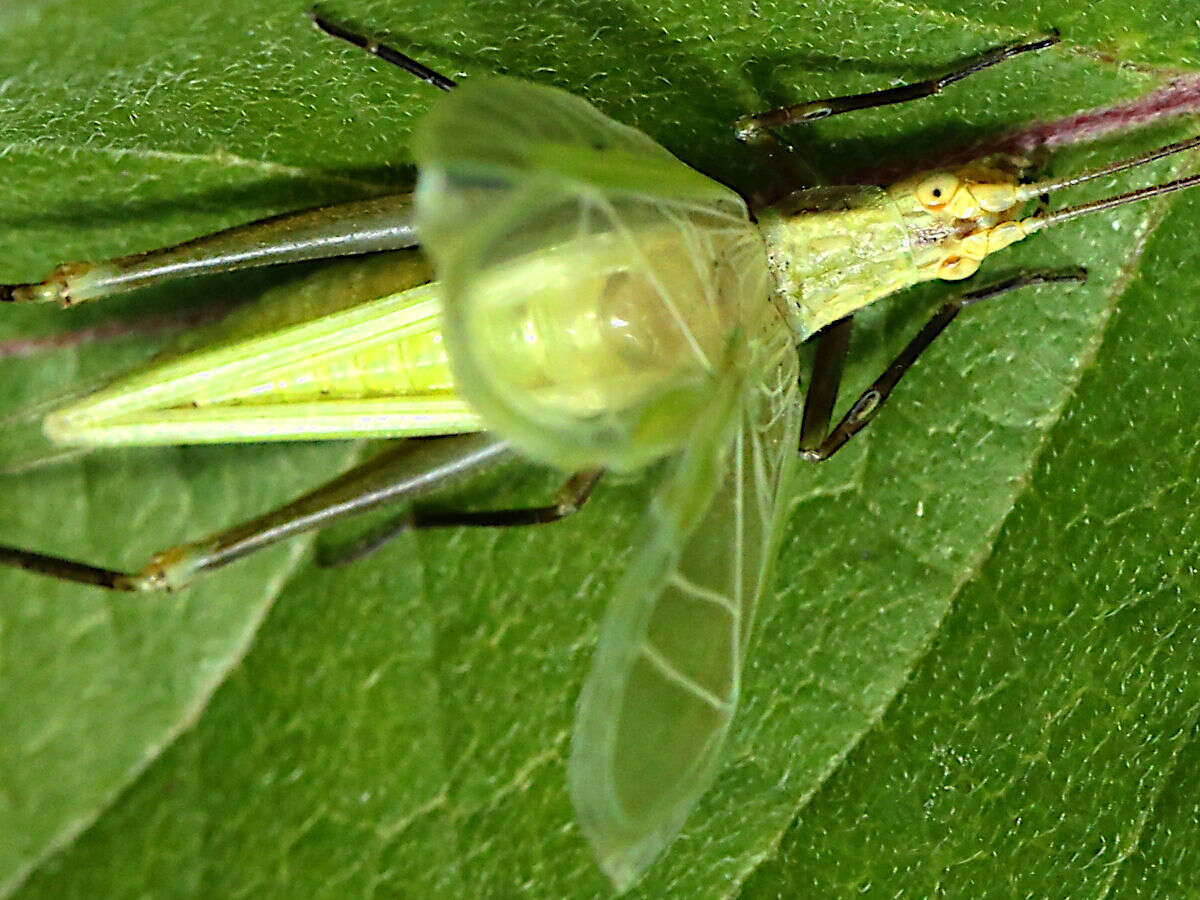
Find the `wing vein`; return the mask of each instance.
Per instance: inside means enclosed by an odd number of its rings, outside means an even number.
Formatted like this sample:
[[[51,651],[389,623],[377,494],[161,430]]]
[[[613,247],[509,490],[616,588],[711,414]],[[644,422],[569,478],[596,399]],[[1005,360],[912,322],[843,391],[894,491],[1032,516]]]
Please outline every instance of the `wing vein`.
[[[711,205],[700,205],[673,198],[662,198],[661,202],[665,205],[681,209],[694,214],[723,219],[731,223],[727,228],[721,229],[709,226],[714,231],[735,231],[745,232],[749,223],[742,213],[736,214]]]
[[[663,654],[660,650],[648,641],[643,641],[640,650],[642,655],[669,681],[684,689],[715,709],[726,714],[732,713],[733,706],[731,702],[720,697],[677,669]]]
[[[610,202],[603,198],[596,198],[605,211],[615,230],[625,239],[632,254],[640,260],[644,268],[644,274],[653,285],[661,300],[676,323],[692,351],[705,369],[711,371],[713,367],[697,341],[690,326],[677,307],[662,284],[649,260],[641,250],[635,238]]]
[[[692,598],[713,604],[723,609],[735,620],[740,617],[740,609],[733,600],[718,592],[701,586],[690,580],[677,571],[669,578],[669,584],[684,594]]]
[[[733,665],[733,681],[735,696],[738,689],[743,662],[742,654],[743,648],[743,618],[739,611],[744,610],[744,554],[746,550],[745,541],[744,476],[744,440],[745,428],[741,428],[738,432],[732,448],[733,456],[732,460],[734,487],[734,548],[733,557],[734,565],[733,582],[734,600],[740,614],[735,618],[730,651],[732,655]]]

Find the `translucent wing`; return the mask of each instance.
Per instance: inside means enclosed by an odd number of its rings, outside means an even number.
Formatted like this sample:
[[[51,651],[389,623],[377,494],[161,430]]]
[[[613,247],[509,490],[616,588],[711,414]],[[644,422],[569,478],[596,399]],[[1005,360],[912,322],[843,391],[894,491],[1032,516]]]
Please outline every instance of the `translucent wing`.
[[[613,882],[625,888],[671,839],[712,778],[733,713],[753,614],[772,556],[780,486],[795,451],[796,360],[789,331],[769,298],[764,246],[739,196],[687,167],[644,135],[604,117],[583,100],[557,90],[505,79],[473,80],[446,97],[417,132],[416,155],[421,168],[416,198],[418,231],[437,265],[456,384],[487,423],[528,454],[564,468],[636,468],[663,456],[675,456],[642,526],[636,556],[606,615],[596,656],[580,702],[568,778],[582,827]]]
[[[788,478],[797,452],[797,357],[785,330],[779,330],[771,347],[756,347],[768,357],[767,377],[745,386],[735,415],[741,418],[732,441],[722,441],[720,431],[699,429],[655,498],[639,535],[638,551],[608,610],[594,662],[580,700],[569,770],[570,788],[582,828],[604,869],[617,887],[624,890],[674,837],[697,800],[713,780],[738,698],[740,678],[758,600],[770,574]]]
[[[581,99],[552,88],[499,78],[474,79],[445,97],[419,128],[415,148],[420,170],[416,201],[418,231],[436,263],[444,294],[447,339],[459,388],[492,428],[512,439],[526,454],[565,468],[597,466],[629,470],[678,450],[694,422],[703,415],[734,332],[768,311],[764,299],[765,249],[739,195],[686,166],[642,133],[610,120]]]

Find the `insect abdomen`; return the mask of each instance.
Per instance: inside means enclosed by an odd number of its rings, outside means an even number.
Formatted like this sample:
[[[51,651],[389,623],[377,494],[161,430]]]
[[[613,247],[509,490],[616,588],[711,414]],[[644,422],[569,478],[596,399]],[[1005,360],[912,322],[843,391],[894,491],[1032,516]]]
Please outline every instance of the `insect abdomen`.
[[[358,262],[352,272],[337,266],[278,293],[265,294],[261,303],[214,327],[203,345],[157,363],[45,418],[44,431],[54,442],[73,446],[130,445],[393,436],[477,431],[482,427],[478,416],[457,393],[442,342],[442,317],[437,285],[428,284],[428,268],[418,259],[397,258]]]
[[[430,315],[393,339],[336,353],[328,357],[301,361],[292,367],[279,370],[255,383],[243,385],[229,392],[197,398],[196,405],[282,403],[399,397],[404,395],[454,391],[454,383],[442,338],[440,309],[430,308]]]

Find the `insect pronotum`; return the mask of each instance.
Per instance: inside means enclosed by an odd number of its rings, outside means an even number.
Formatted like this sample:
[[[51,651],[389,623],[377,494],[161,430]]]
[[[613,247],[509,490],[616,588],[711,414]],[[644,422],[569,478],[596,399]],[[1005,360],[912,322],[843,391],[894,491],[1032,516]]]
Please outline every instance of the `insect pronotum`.
[[[1026,272],[964,293],[944,305],[835,425],[830,426],[854,311],[920,281],[967,279],[991,253],[1064,221],[1198,184],[1198,175],[1055,212],[1025,206],[1051,192],[1196,147],[1200,137],[1063,179],[1025,182],[1022,160],[998,156],[922,173],[886,187],[820,187],[797,191],[753,214],[738,194],[693,170],[641,133],[609,119],[574,95],[508,78],[474,79],[461,86],[403,54],[315,15],[316,25],[449,93],[420,125],[414,146],[420,172],[416,192],[283,215],[132,256],[60,266],[39,283],[0,285],[0,301],[73,305],[168,280],[252,267],[359,254],[370,299],[352,303],[332,288],[301,315],[265,330],[253,309],[216,346],[161,361],[47,415],[43,430],[58,444],[82,447],[208,442],[442,436],[436,441],[404,442],[291,503],[211,536],[162,551],[140,572],[117,571],[25,549],[0,546],[0,562],[64,580],[120,591],[180,590],[197,576],[270,544],[386,503],[412,500],[513,452],[573,473],[548,505],[521,509],[406,513],[348,555],[362,556],[399,529],[438,526],[511,526],[552,522],[580,509],[605,470],[631,471],[665,458],[671,463],[645,518],[632,561],[611,602],[577,714],[568,778],[581,829],[616,887],[627,888],[671,840],[714,776],[734,711],[757,601],[769,577],[782,505],[795,458],[827,460],[870,422],[911,365],[963,308],[1026,286],[1083,279],[1082,271]],[[833,98],[746,117],[736,126],[739,138],[783,157],[788,151],[773,128],[925,96],[1008,58],[1056,44],[1050,36],[1008,45],[936,78],[874,93]],[[808,390],[801,403],[796,342],[816,335],[818,346]]]

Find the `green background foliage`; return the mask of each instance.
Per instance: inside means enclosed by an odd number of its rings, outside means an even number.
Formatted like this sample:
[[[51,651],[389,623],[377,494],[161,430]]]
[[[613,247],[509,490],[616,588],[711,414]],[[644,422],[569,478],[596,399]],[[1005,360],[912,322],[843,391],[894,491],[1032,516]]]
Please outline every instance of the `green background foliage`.
[[[1177,896],[1197,890],[1197,714],[1200,704],[1196,553],[1197,267],[1200,196],[1180,196],[1064,227],[990,265],[1088,266],[1086,288],[1033,290],[970,311],[920,364],[876,424],[831,464],[801,470],[772,595],[766,601],[724,770],[639,891],[648,896]],[[322,571],[304,540],[236,565],[177,597],[110,597],[13,572],[0,572],[0,886],[19,897],[233,895],[595,896],[606,890],[574,825],[563,782],[573,708],[603,608],[653,480],[606,482],[583,514],[546,530],[409,535],[360,565]],[[275,212],[376,192],[411,180],[406,138],[434,90],[315,33],[299,6],[275,0],[214,0],[204,3],[7,0],[0,9],[0,278],[26,281],[56,262],[147,248]],[[1140,12],[1126,3],[896,3],[874,0],[648,3],[554,0],[340,0],[329,11],[384,36],[453,76],[505,72],[568,88],[648,133],[700,169],[748,191],[771,174],[731,137],[729,123],[748,109],[916,79],[996,44],[1058,26],[1065,44],[961,83],[937,99],[826,121],[792,137],[828,180],[1149,92],[1200,60],[1194,14],[1181,2]],[[138,566],[151,551],[261,510],[345,467],[363,448],[311,445],[102,452],[0,477],[2,540],[111,564]],[[124,339],[0,362],[1,450],[9,464],[35,448],[31,407],[146,356],[147,342]],[[35,336],[253,295],[296,274],[272,272],[181,285],[78,310],[0,309],[0,339]],[[933,286],[868,311],[855,339],[847,394],[866,385],[947,290]],[[531,503],[554,489],[555,474],[510,465],[457,492],[461,504]],[[1070,171],[1175,138],[1188,127],[1176,120],[1054,156],[1051,171]],[[1176,161],[1062,197],[1074,201],[1184,170]]]

